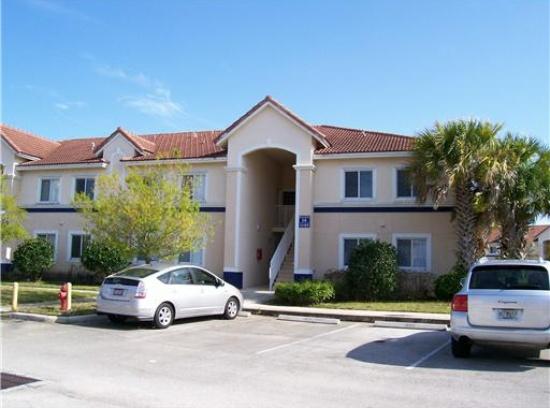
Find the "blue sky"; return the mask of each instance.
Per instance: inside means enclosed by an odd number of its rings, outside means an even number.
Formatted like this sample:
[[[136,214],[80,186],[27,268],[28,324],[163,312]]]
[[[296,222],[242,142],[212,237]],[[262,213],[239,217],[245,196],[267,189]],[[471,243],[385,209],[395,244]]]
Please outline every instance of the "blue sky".
[[[506,130],[532,135],[549,143],[549,4],[547,0],[509,1],[308,1],[304,0],[242,1],[89,1],[3,0],[2,5],[2,121],[56,139],[109,134],[118,125],[137,133],[224,128],[269,93],[309,122],[414,134],[436,121],[472,116],[505,123]]]

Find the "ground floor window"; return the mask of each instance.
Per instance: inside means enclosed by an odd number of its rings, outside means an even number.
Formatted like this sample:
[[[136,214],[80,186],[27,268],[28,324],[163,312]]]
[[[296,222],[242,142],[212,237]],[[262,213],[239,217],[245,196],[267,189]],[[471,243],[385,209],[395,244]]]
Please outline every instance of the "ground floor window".
[[[38,238],[43,239],[47,241],[52,245],[54,249],[54,253],[53,255],[55,261],[57,250],[57,231],[35,231],[34,234],[36,238]]]
[[[399,269],[414,271],[429,271],[431,268],[431,240],[429,234],[395,234],[393,238],[393,243],[397,250],[398,263]]]
[[[202,266],[204,262],[203,259],[204,251],[205,250],[202,249],[195,251],[187,251],[180,254],[178,258],[178,263],[187,264],[192,264]]]
[[[83,233],[70,233],[70,237],[69,242],[70,246],[69,251],[70,249],[70,260],[81,260],[83,250],[89,241],[90,239],[90,235]]]
[[[368,240],[372,240],[376,238],[374,234],[344,234],[340,236],[340,259],[339,266],[341,269],[345,269],[348,267],[349,261],[351,254],[355,248],[361,243]]]

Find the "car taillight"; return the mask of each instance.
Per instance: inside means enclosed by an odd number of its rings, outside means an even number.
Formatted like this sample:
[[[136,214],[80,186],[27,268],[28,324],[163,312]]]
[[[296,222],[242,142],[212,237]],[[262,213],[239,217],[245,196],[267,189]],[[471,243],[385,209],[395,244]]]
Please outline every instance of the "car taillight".
[[[468,310],[468,295],[462,294],[455,294],[453,298],[451,306],[452,310],[452,311],[463,312],[467,312]]]
[[[146,297],[146,290],[145,285],[143,281],[140,281],[136,289],[135,296],[135,298],[139,298],[142,299]]]

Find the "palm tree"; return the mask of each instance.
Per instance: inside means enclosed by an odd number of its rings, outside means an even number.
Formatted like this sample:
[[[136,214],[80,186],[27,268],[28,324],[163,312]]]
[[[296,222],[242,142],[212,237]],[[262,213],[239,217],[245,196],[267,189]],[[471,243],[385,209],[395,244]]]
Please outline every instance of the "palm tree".
[[[525,238],[530,224],[534,222],[537,216],[550,213],[550,150],[539,143],[535,139],[515,136],[509,134],[498,142],[497,159],[501,163],[502,170],[497,176],[494,187],[486,190],[484,198],[494,217],[496,224],[501,228],[501,253],[504,258],[524,258],[527,252],[527,243]]]
[[[412,161],[409,170],[416,188],[419,202],[424,202],[430,197],[435,208],[443,204],[450,195],[455,195],[454,221],[457,239],[457,266],[466,270],[483,252],[483,234],[489,219],[477,207],[478,197],[484,186],[491,184],[498,171],[499,164],[493,153],[497,143],[497,135],[501,128],[501,124],[494,124],[477,120],[459,120],[443,123],[436,123],[434,127],[421,132],[415,142]]]

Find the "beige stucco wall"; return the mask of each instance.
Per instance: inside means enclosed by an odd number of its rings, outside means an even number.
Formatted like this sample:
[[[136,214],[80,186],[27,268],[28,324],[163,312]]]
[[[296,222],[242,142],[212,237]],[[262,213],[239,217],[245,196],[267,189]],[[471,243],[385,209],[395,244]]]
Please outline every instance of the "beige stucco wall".
[[[320,277],[330,269],[337,269],[340,265],[340,240],[342,234],[375,234],[377,239],[392,243],[392,234],[403,233],[431,234],[431,272],[438,274],[447,273],[455,262],[455,239],[451,221],[451,213],[441,213],[316,213],[314,217],[314,236],[313,263],[315,270],[315,276]]]

